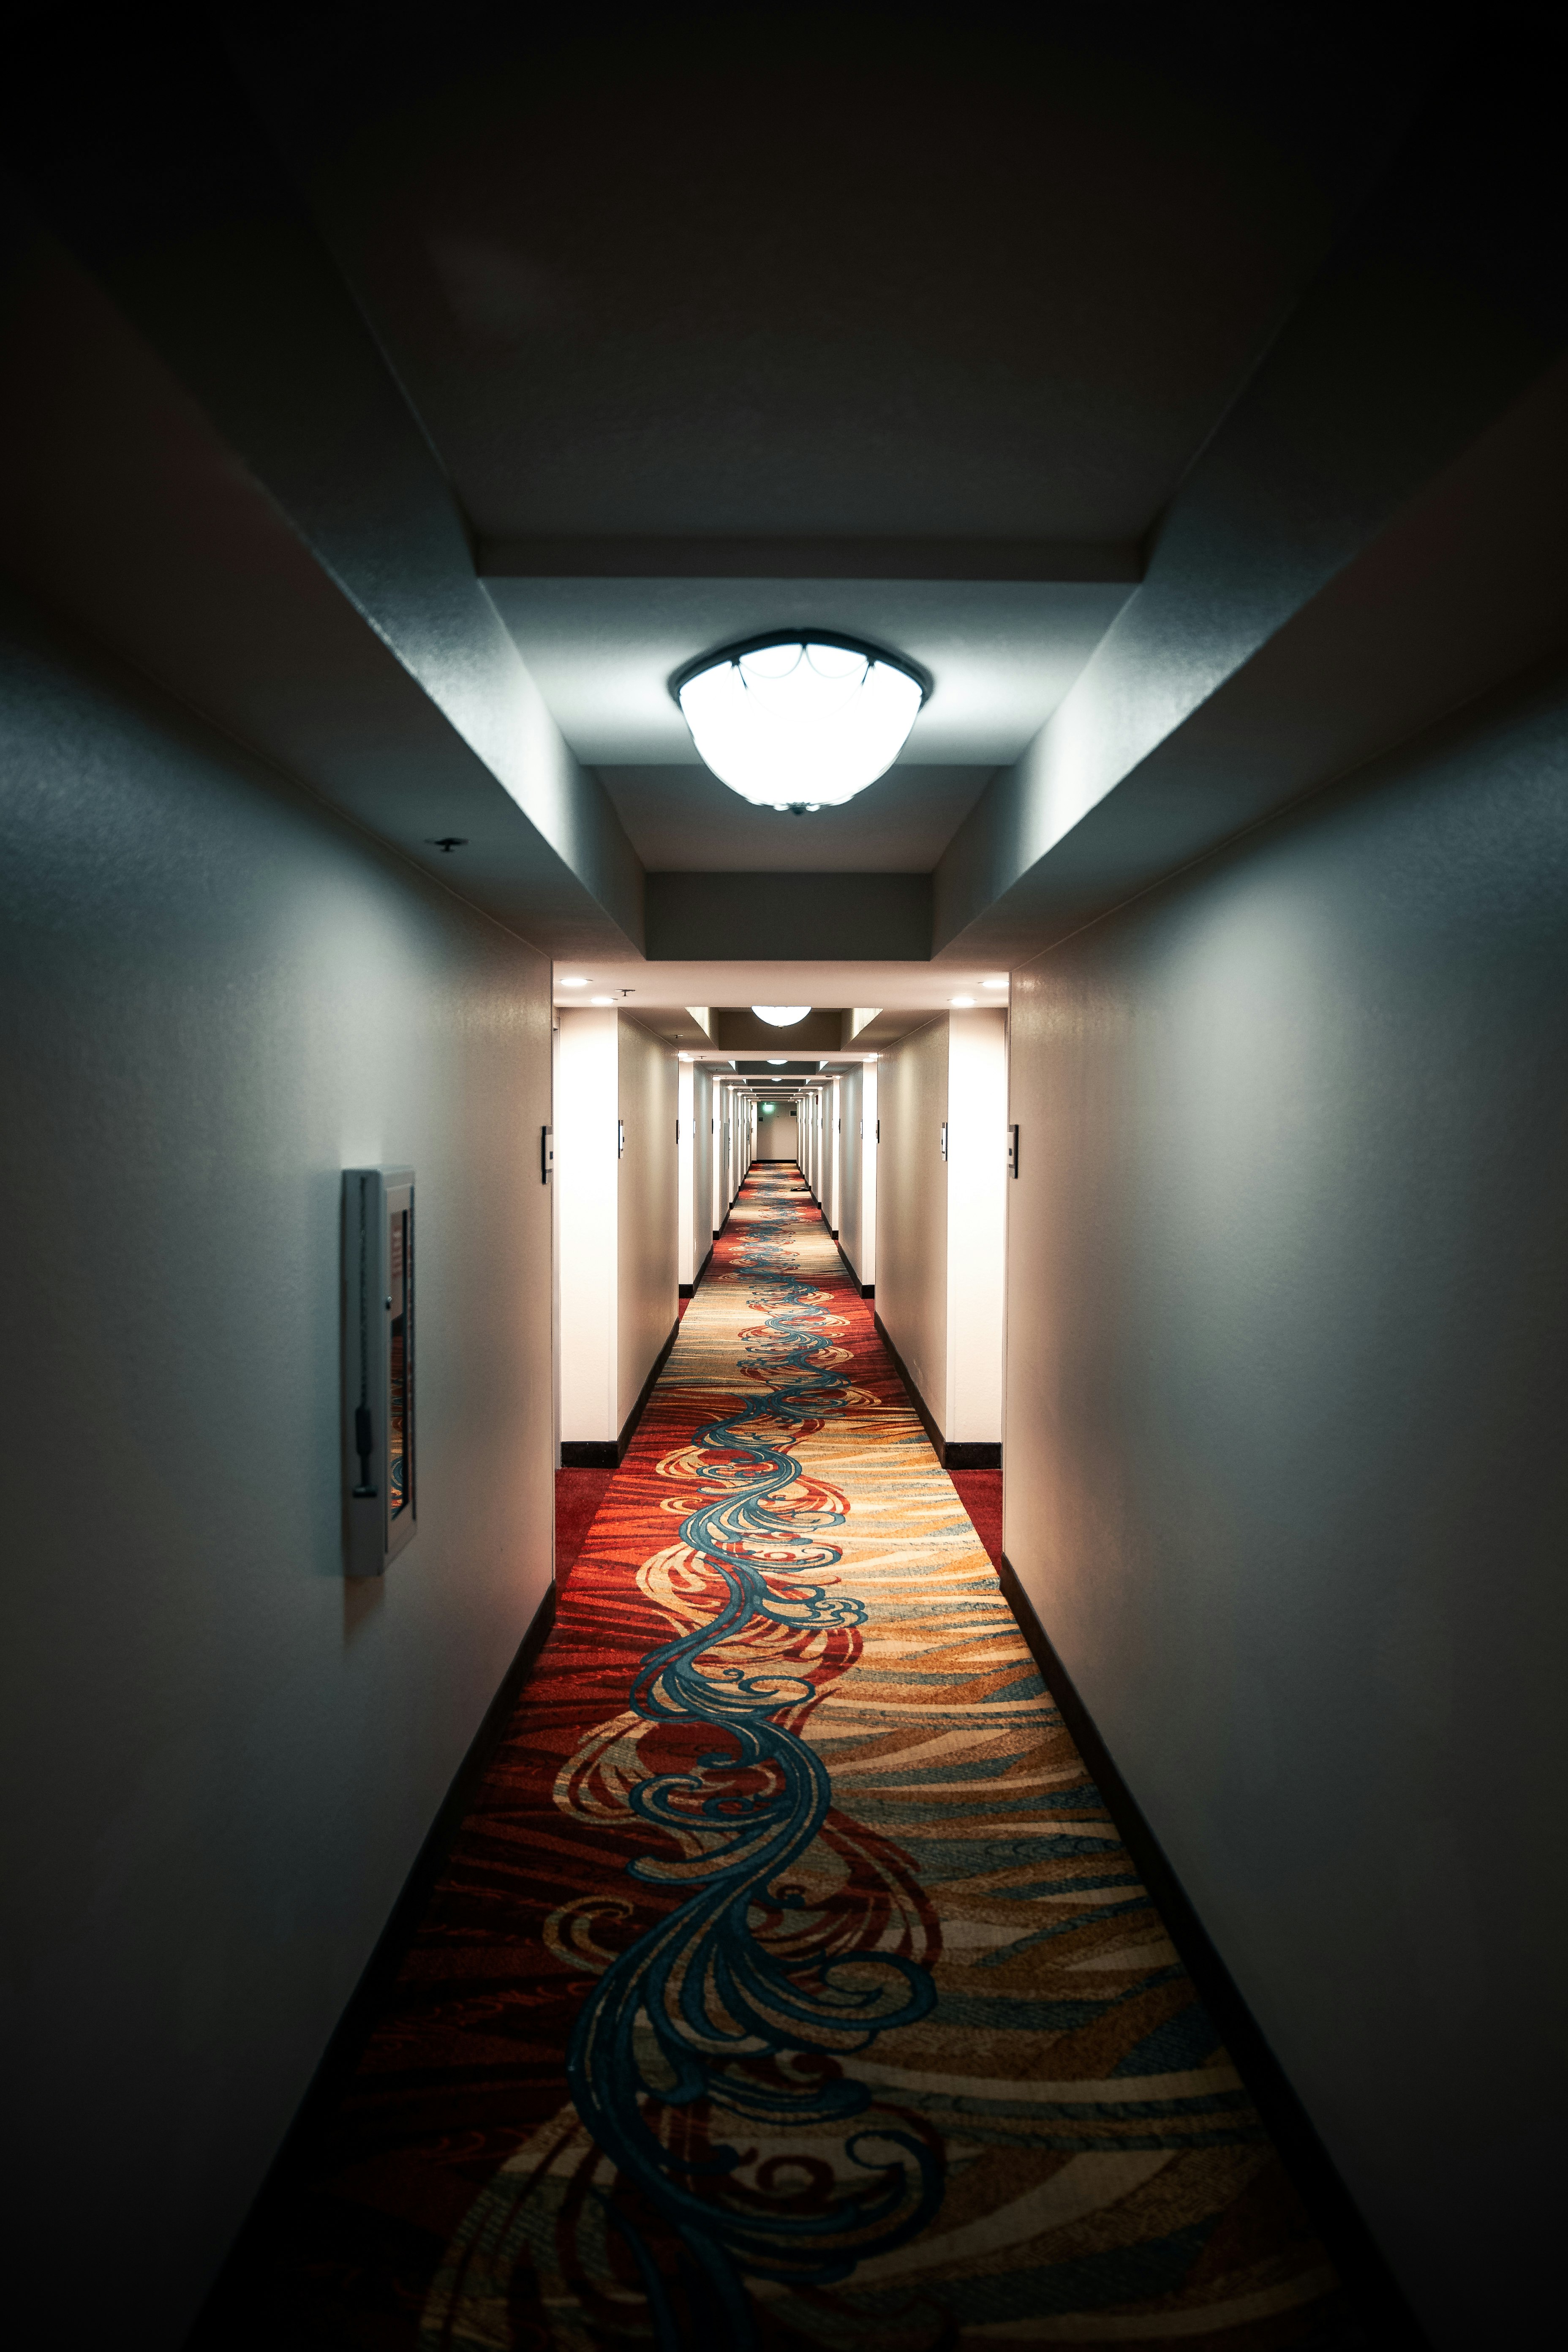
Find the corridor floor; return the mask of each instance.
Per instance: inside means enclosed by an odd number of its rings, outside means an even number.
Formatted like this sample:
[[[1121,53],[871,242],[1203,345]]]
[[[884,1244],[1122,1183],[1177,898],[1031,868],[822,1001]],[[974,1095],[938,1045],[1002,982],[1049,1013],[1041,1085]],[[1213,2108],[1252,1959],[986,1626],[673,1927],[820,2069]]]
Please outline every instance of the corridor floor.
[[[1339,2292],[1259,2122],[1041,1683],[990,1563],[800,1181],[774,1171],[747,1183],[638,1430],[562,1591],[557,1621],[348,2093],[315,2141],[279,2254],[300,2343],[591,2352],[639,2346],[943,2352],[1026,2345],[1254,2348],[1342,2343]]]

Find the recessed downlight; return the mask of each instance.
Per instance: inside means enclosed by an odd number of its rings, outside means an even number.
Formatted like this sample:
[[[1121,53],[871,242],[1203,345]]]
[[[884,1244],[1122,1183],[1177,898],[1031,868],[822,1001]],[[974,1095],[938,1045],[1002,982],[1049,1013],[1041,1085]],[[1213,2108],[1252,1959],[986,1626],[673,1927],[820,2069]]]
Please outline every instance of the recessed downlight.
[[[583,988],[590,985],[585,976],[574,975],[562,977],[558,982],[558,985],[564,988]]]
[[[982,986],[987,990],[1005,990],[1009,984],[1007,975],[987,977],[982,981]]]
[[[968,1008],[973,1006],[976,1000],[972,996],[964,994],[952,996],[949,1001],[951,1006],[957,1008]]]
[[[613,997],[606,995],[595,995],[588,1000],[593,1006],[608,1007],[613,1005],[615,1002]]]

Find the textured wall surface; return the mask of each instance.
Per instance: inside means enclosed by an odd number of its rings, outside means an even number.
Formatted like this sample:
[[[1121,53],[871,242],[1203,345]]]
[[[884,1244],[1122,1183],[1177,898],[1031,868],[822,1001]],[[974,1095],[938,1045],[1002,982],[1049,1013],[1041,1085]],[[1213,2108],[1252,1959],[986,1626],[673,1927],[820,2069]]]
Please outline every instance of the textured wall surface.
[[[705,1065],[694,1066],[693,1107],[696,1131],[694,1162],[694,1256],[696,1267],[700,1268],[710,1252],[713,1217],[713,1126],[715,1108],[711,1076]]]
[[[8,1522],[4,1634],[9,2131],[28,2154],[11,2192],[11,2223],[41,2274],[68,2278],[69,2339],[176,2346],[283,2132],[552,1572],[549,1192],[538,1180],[538,1130],[550,1117],[548,963],[185,715],[8,614],[2,642],[7,837],[0,870],[5,1228],[29,1239],[8,1270],[3,1430]],[[341,1570],[339,1175],[342,1166],[411,1161],[418,1182],[418,1534],[381,1582],[346,1586]]]
[[[1006,1194],[1005,1138],[1007,1091],[1006,1016],[999,1007],[954,1012],[949,1021],[947,1210],[947,1325],[944,1437],[963,1443],[997,1444],[1002,1437]]]
[[[1563,1798],[1568,1265],[1568,700],[1541,691],[1475,714],[1035,963],[1014,982],[1011,1115],[1022,1124],[1022,1173],[1010,1191],[1006,1548],[1067,1667],[1438,2347],[1525,2341],[1555,2296],[1564,1880],[1555,1859]]]
[[[711,1248],[713,1145],[711,1078],[704,1064],[678,1063],[678,1087],[680,1130],[679,1159],[679,1228],[678,1275],[681,1284],[690,1284],[702,1267]]]
[[[558,1010],[554,1097],[557,1278],[559,1296],[560,1435],[565,1443],[615,1441],[620,1427],[618,1194],[617,1130],[620,1077],[618,1016],[613,1009],[572,1006]]]
[[[629,1414],[659,1351],[669,1336],[678,1315],[678,1064],[674,1047],[625,1015],[618,1015],[619,1101],[626,1142],[618,1167],[618,1429]]]
[[[840,1088],[840,1130],[837,1139],[840,1250],[863,1283],[875,1277],[861,1271],[865,1250],[861,1209],[861,1178],[865,1161],[861,1127],[865,1115],[864,1065],[853,1065],[846,1071]]]
[[[941,1150],[941,1128],[948,1117],[949,1015],[899,1040],[878,1065],[878,1107],[882,1129],[878,1161],[876,1292],[878,1313],[940,1429],[945,1427],[947,1332],[947,1168]]]
[[[759,1108],[756,1114],[755,1157],[764,1160],[779,1160],[795,1163],[801,1146],[800,1128],[795,1111],[770,1114]]]

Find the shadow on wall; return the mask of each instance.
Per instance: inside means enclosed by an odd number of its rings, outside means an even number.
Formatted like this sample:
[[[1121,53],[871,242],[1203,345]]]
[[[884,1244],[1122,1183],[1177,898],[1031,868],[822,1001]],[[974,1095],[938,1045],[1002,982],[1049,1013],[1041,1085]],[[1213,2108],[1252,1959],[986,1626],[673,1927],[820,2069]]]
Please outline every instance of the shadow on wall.
[[[180,2341],[300,2099],[551,1574],[550,1194],[537,1179],[538,1133],[550,1116],[548,962],[171,703],[10,606],[1,641],[13,844],[0,869],[0,956],[17,1019],[6,1027],[7,1213],[31,1237],[7,1287],[7,1360],[26,1370],[6,1403],[11,1529],[30,1569],[11,1619],[5,1844],[25,1924],[26,2036],[6,2074],[11,2121],[30,2151],[10,2218],[50,2273],[71,2275],[72,2326],[92,2341],[124,2332],[124,2313],[159,2315],[160,2341]],[[339,1171],[402,1160],[417,1170],[421,1223],[421,1508],[418,1536],[380,1584],[344,1587],[341,1542]],[[90,2261],[59,2182],[75,2175],[86,2111],[117,2188],[95,2216]]]
[[[1542,1858],[1555,1839],[1565,1736],[1555,1668],[1568,1637],[1568,1494],[1561,1475],[1567,1311],[1568,689],[1561,683],[1495,702],[1044,957],[1014,981],[1011,1104],[1024,1143],[1009,1238],[1006,1551],[1115,1759],[1438,2347],[1529,2340],[1557,2293],[1552,2149],[1568,2084],[1539,2026],[1559,2006],[1565,1892]]]

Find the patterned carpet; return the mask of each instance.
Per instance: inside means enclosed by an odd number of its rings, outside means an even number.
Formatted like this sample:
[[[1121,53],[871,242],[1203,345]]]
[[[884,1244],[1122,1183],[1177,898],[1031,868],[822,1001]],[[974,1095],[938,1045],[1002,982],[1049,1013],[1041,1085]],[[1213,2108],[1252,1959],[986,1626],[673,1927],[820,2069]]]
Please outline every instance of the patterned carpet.
[[[972,2352],[1019,2345],[1222,2347],[1227,2352],[1339,2342],[1336,2286],[1258,2119],[1043,1688],[983,1549],[799,1181],[769,1172],[749,1183],[562,1595],[558,1620],[350,2092],[315,2146],[274,2257],[293,2314],[286,2340],[450,2352],[588,2352],[699,2346],[773,2352]]]

